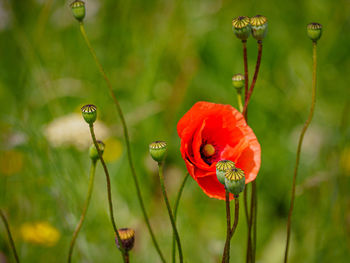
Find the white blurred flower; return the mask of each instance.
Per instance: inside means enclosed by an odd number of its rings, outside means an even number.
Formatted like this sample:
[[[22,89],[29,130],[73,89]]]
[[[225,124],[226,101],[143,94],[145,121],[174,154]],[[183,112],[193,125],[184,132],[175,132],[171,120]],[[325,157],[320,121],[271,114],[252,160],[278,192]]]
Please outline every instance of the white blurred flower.
[[[78,150],[83,150],[87,148],[91,145],[92,141],[90,134],[89,127],[80,114],[74,113],[58,118],[57,118],[47,125],[44,129],[44,133],[49,143],[55,147],[68,146],[75,146]],[[95,133],[98,140],[103,140],[110,136],[110,130],[104,123],[100,121],[96,121],[94,124]]]
[[[0,3],[0,31],[7,30],[10,24],[10,17],[8,11],[4,9],[4,4],[1,0]]]
[[[315,125],[311,125],[306,132],[304,138],[302,148],[302,152],[304,156],[310,160],[312,160],[316,159],[321,149],[321,148],[325,141],[327,132],[323,127]],[[302,128],[304,126],[301,125],[297,127],[290,133],[289,144],[289,149],[292,151],[296,151],[298,142]]]

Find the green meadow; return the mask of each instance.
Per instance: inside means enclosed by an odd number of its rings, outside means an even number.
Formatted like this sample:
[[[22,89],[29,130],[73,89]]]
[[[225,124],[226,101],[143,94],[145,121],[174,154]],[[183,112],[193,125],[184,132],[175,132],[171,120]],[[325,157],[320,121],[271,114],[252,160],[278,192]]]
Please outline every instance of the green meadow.
[[[156,164],[149,155],[149,143],[161,139],[168,143],[168,152],[165,164],[165,182],[172,207],[181,183],[187,172],[180,150],[180,142],[176,127],[179,120],[198,100],[237,106],[236,90],[232,86],[232,74],[244,73],[241,41],[232,32],[232,18],[239,16],[265,15],[268,20],[268,32],[264,40],[260,72],[249,106],[248,122],[261,144],[261,167],[256,180],[258,200],[256,263],[283,263],[287,222],[298,139],[311,105],[312,62],[312,42],[306,35],[306,24],[317,21],[323,25],[323,34],[317,45],[317,92],[314,118],[304,138],[298,175],[289,254],[289,262],[346,263],[350,256],[350,65],[350,2],[346,0],[245,1],[209,0],[198,1],[148,0],[121,1],[117,0],[86,0],[85,29],[123,110],[128,127],[133,159],[146,209],[154,232],[167,261],[171,263],[172,230],[160,187]],[[0,207],[6,214],[21,262],[31,263],[44,262],[56,263],[67,262],[69,245],[74,229],[80,218],[88,187],[90,162],[88,149],[92,142],[88,126],[81,117],[80,107],[91,102],[99,108],[95,134],[107,144],[104,155],[110,174],[115,217],[118,227],[129,227],[135,229],[135,245],[130,254],[130,262],[161,262],[152,242],[143,218],[129,166],[122,126],[106,84],[98,70],[69,7],[71,1],[55,0],[0,0]],[[178,211],[177,224],[185,259],[187,263],[221,262],[226,233],[225,201],[207,197],[193,179],[189,178],[184,188]],[[109,218],[105,175],[102,166],[98,162],[90,206],[73,252],[73,262],[123,262],[115,243],[114,232]],[[241,201],[239,225],[231,243],[231,262],[245,262],[247,242],[247,225]],[[0,262],[15,262],[5,229],[0,222]],[[257,54],[257,41],[250,37],[247,42],[250,81],[254,72]]]

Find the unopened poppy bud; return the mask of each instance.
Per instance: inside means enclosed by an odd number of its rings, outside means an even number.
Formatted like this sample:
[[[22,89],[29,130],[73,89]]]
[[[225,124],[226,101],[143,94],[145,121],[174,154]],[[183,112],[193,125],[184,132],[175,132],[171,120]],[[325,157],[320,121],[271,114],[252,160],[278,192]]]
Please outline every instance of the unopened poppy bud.
[[[235,163],[229,160],[222,160],[218,162],[217,161],[216,168],[216,173],[218,181],[222,184],[225,185],[225,176],[226,172],[230,170],[231,169],[235,168]]]
[[[244,171],[240,169],[235,167],[227,171],[225,175],[225,186],[228,191],[236,196],[244,190],[245,184],[245,178]]]
[[[94,144],[92,144],[89,149],[89,155],[91,160],[95,162],[99,159],[99,155],[97,150]],[[98,146],[102,156],[103,153],[105,148],[105,144],[101,141],[97,141]]]
[[[232,27],[233,31],[238,38],[245,41],[247,40],[251,32],[250,19],[249,17],[245,16],[241,16],[234,18],[232,22]]]
[[[253,16],[255,17],[250,18],[250,21],[252,33],[253,36],[256,40],[261,41],[265,38],[267,32],[268,24],[267,19],[265,16],[259,15]]]
[[[163,161],[166,155],[167,151],[167,143],[163,141],[154,141],[156,142],[152,142],[149,146],[149,151],[152,158],[159,163]]]
[[[125,250],[125,251],[129,251],[133,248],[135,239],[135,232],[133,229],[129,228],[122,228],[118,230],[118,231],[122,244],[122,245]],[[120,247],[117,236],[115,239],[117,247],[120,248]]]
[[[96,106],[92,104],[87,104],[89,105],[85,105],[81,108],[82,114],[82,115],[84,119],[88,124],[92,124],[96,121],[97,117],[97,108]]]
[[[73,15],[77,20],[81,22],[84,19],[85,15],[85,3],[83,1],[79,0],[75,0],[70,6],[72,10]]]
[[[245,79],[244,75],[240,74],[235,74],[232,78],[232,82],[233,86],[238,90],[236,91],[240,93],[242,89],[243,88],[245,83]]]
[[[307,25],[307,34],[310,39],[315,42],[320,39],[320,38],[322,34],[322,25],[318,23],[311,23]]]

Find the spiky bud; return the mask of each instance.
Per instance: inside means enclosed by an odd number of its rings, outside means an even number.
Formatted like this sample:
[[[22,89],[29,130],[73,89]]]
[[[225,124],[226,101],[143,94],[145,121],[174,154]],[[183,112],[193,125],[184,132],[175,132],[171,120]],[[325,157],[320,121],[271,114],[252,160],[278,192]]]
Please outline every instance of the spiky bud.
[[[267,32],[268,24],[267,19],[265,16],[259,15],[253,16],[255,17],[250,18],[250,22],[253,36],[256,40],[261,41],[265,38]]]
[[[307,25],[307,34],[310,39],[315,42],[320,39],[320,38],[322,34],[322,25],[318,23],[311,23]]]
[[[159,163],[163,161],[166,155],[167,151],[167,143],[163,141],[154,141],[156,142],[152,142],[149,146],[149,151],[152,158]]]
[[[92,161],[96,162],[99,158],[98,152],[94,144],[92,144],[89,149],[89,156]],[[97,141],[98,146],[101,153],[102,155],[103,153],[105,148],[105,144],[101,141]]]
[[[76,1],[72,2],[70,6],[74,17],[80,22],[83,21],[86,12],[85,11],[85,2],[84,2],[80,0],[74,0]]]
[[[222,160],[218,162],[217,161],[216,168],[216,173],[218,181],[222,184],[225,185],[225,175],[228,170],[235,168],[235,163],[229,160]]]
[[[245,184],[245,180],[244,171],[241,169],[235,167],[227,171],[225,175],[225,186],[228,191],[236,196],[244,190]]]
[[[84,119],[88,124],[92,124],[96,121],[97,117],[97,107],[95,105],[91,104],[86,104],[88,105],[84,105],[81,109],[82,113],[82,115]]]
[[[126,250],[124,251],[129,251],[133,248],[135,239],[135,232],[133,229],[129,228],[122,228],[118,230],[118,231],[123,247]],[[120,248],[120,247],[117,236],[115,239],[117,247]]]
[[[240,16],[235,18],[234,18],[232,22],[232,27],[233,31],[238,38],[244,41],[246,41],[251,33],[250,18],[246,16]]]
[[[240,74],[235,74],[232,78],[232,83],[234,87],[235,88],[236,88],[238,93],[240,93],[242,89],[243,88],[245,83],[245,79],[244,75]]]

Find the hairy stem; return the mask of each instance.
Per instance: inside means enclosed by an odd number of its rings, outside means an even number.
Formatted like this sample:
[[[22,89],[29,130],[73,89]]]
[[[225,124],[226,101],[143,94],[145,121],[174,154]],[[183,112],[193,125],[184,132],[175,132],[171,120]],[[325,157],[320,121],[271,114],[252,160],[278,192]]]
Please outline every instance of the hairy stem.
[[[130,258],[129,253],[127,250],[124,255],[124,259],[125,263],[129,263],[130,262]]]
[[[253,239],[252,244],[253,242],[252,253],[252,262],[255,262],[256,250],[257,232],[257,209],[258,211],[257,205],[258,201],[257,194],[257,189],[255,186],[254,195],[254,207],[253,212],[254,210],[253,223]],[[255,184],[255,181],[254,182]]]
[[[256,183],[255,179],[252,183],[251,200],[248,228],[247,252],[246,257],[246,262],[255,262],[255,258],[254,251],[255,247],[254,238],[254,230],[256,236],[256,216],[257,212],[256,207]],[[253,242],[252,239],[252,229],[253,231]]]
[[[295,196],[296,182],[300,158],[301,150],[303,139],[307,129],[311,122],[313,117],[316,99],[316,80],[317,58],[317,43],[315,40],[313,43],[313,60],[312,83],[312,100],[309,114],[307,119],[302,129],[299,139],[296,156],[296,160],[294,170],[291,199],[290,207],[288,215],[287,230],[287,237],[285,250],[284,263],[287,263],[288,259],[288,255],[290,239],[291,227]]]
[[[235,196],[235,213],[234,222],[230,232],[230,238],[231,240],[233,236],[237,227],[239,218],[239,196],[237,196],[239,195]]]
[[[249,184],[248,183],[245,187],[243,194],[244,194],[244,207],[245,215],[248,228],[249,226],[249,221],[248,206],[248,199],[247,201],[248,197],[247,196],[248,192],[248,188]]]
[[[90,129],[90,133],[94,144],[98,152],[99,158],[103,167],[105,173],[107,186],[107,192],[109,208],[110,219],[113,227],[113,229],[118,240],[119,246],[120,251],[122,252],[122,256],[125,263],[125,250],[123,247],[121,239],[115,221],[114,217],[113,206],[111,190],[111,186],[109,173],[106,165],[102,156],[102,153],[97,142],[96,137],[94,131],[93,124],[89,124]]]
[[[159,162],[158,164],[159,170],[159,175],[160,183],[164,200],[165,201],[171,223],[177,244],[178,248],[179,256],[180,263],[184,262],[183,261],[182,249],[179,235],[177,230],[175,221],[173,213],[168,199],[167,194],[165,187],[164,180],[163,169],[164,165],[163,162]]]
[[[260,67],[261,60],[262,54],[262,41],[258,41],[258,53],[256,65],[253,79],[249,89],[248,93],[245,98],[245,103],[243,111],[243,115],[244,115],[246,119],[247,115],[247,108],[252,94],[257,80]]]
[[[252,254],[255,250],[256,243],[252,244],[252,239],[251,234],[252,230],[252,226],[254,223],[254,235],[256,236],[257,227],[255,222],[257,217],[256,202],[256,182],[254,181],[252,182],[251,203],[251,211],[249,216],[248,225],[248,231],[247,250],[246,263],[250,262],[255,261],[255,255]],[[244,106],[243,111],[243,115],[247,122],[247,113],[248,105],[254,89],[257,80],[261,62],[262,52],[262,41],[260,40],[257,42],[258,46],[258,54],[253,79],[247,94],[246,94]],[[255,238],[253,238],[253,242],[256,242],[256,238]],[[246,198],[246,192],[245,194],[245,200]],[[248,214],[246,210],[246,215]],[[246,199],[245,202],[246,207]]]
[[[237,98],[239,111],[242,112],[243,111],[242,98],[241,92],[237,92]]]
[[[83,22],[80,22],[80,30],[87,45],[91,54],[92,55],[97,66],[101,74],[105,80],[111,96],[116,106],[117,111],[122,123],[124,136],[126,145],[128,160],[131,172],[136,190],[138,199],[140,204],[144,219],[146,223],[147,227],[152,239],[153,244],[160,257],[162,262],[165,263],[165,259],[161,251],[154,234],[150,224],[149,220],[144,204],[142,197],[140,188],[133,162],[129,137],[126,122],[121,108],[119,102],[116,97],[113,91],[111,83],[98,59],[94,50],[86,34]]]
[[[83,224],[90,202],[93,189],[95,173],[96,165],[96,161],[92,161],[90,171],[90,175],[89,180],[87,197],[86,198],[83,209],[78,225],[77,225],[73,234],[72,240],[71,240],[69,249],[68,258],[68,262],[70,263],[72,258],[73,249],[80,230]]]
[[[11,234],[10,227],[6,218],[5,215],[1,209],[0,210],[0,216],[3,222],[6,229],[7,233],[11,248],[13,252],[16,262],[18,263],[20,262],[16,249],[15,244],[13,238]]]
[[[222,261],[222,263],[229,263],[230,255],[230,242],[234,234],[238,224],[239,216],[239,195],[235,196],[235,211],[234,222],[232,228],[231,227],[231,221],[229,197],[227,200],[228,193],[226,190],[226,208],[227,226],[227,235],[224,250],[224,255]]]
[[[243,53],[244,71],[245,81],[244,98],[244,102],[246,102],[248,94],[249,79],[248,70],[247,48],[246,44],[246,40],[242,40]],[[248,228],[249,228],[249,223],[248,204],[247,192],[248,190],[248,186],[247,184],[244,190],[244,208],[246,220]],[[247,119],[247,108],[244,113],[243,112],[244,106],[242,110],[240,107],[240,111],[244,116],[244,117],[247,123],[248,120]]]
[[[246,100],[248,93],[249,78],[248,71],[248,66],[247,51],[246,40],[242,40],[243,52],[244,69],[245,83],[245,96],[244,100],[246,101]]]
[[[189,176],[189,173],[187,173],[183,180],[183,181],[180,187],[177,195],[175,204],[174,209],[174,218],[176,224],[177,214],[178,208],[182,193],[186,182]],[[175,251],[176,243],[175,232],[173,232],[172,250],[172,262],[175,263],[176,256]]]
[[[227,229],[226,234],[226,240],[223,253],[222,262],[222,263],[226,263],[229,262],[229,255],[231,235],[231,219],[230,204],[229,193],[226,189],[225,192],[225,196],[226,214]]]

